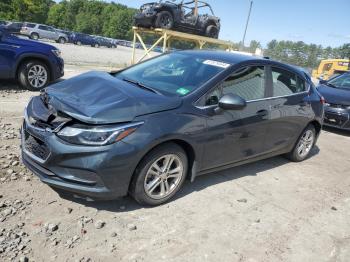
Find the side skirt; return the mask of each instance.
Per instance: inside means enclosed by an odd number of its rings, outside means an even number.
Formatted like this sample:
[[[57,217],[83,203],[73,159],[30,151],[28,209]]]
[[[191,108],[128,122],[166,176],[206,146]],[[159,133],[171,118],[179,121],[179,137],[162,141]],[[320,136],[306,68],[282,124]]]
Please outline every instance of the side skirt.
[[[291,150],[282,149],[284,150],[281,150],[273,152],[255,157],[244,160],[230,164],[214,168],[203,170],[199,172],[197,172],[194,178],[193,176],[191,180],[193,182],[195,177],[207,174],[220,171],[238,166],[254,162],[265,159],[280,155],[288,153]]]

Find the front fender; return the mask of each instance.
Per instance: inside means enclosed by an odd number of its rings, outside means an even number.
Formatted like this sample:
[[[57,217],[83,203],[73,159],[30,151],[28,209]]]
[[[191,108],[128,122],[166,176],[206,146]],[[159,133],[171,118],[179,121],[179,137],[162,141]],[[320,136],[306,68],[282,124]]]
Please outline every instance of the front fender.
[[[29,53],[23,53],[18,56],[14,65],[14,67],[11,73],[12,74],[11,76],[12,78],[16,78],[17,73],[20,65],[24,60],[29,59],[39,59],[44,61],[48,66],[50,70],[51,73],[52,71],[52,66],[49,59],[46,55],[38,53],[33,53],[27,52]]]

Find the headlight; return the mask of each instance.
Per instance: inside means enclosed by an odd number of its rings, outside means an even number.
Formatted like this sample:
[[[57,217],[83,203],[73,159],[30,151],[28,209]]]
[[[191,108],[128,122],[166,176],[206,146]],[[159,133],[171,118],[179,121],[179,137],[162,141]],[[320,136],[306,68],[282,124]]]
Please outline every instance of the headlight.
[[[52,51],[57,57],[61,58],[61,51],[58,49],[53,49]]]
[[[144,123],[142,122],[139,122],[115,127],[106,126],[92,127],[68,126],[59,131],[57,135],[62,139],[70,143],[75,144],[97,146],[108,145],[119,141],[126,137],[135,131],[139,127]]]

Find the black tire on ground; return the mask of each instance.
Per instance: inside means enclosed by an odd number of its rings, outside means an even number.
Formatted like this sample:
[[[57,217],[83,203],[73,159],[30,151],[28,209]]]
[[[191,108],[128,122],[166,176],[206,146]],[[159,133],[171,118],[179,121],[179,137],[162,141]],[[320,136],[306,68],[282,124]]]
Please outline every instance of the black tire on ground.
[[[172,29],[174,25],[174,19],[171,13],[167,11],[162,11],[158,13],[157,16],[155,23],[155,27],[157,28]]]
[[[205,36],[212,38],[213,38],[217,39],[219,35],[219,30],[217,26],[213,25],[209,25],[206,29],[205,34]]]
[[[96,44],[92,45],[92,47],[99,48],[100,45],[99,44]]]
[[[50,71],[47,65],[44,63],[40,61],[36,60],[30,60],[21,64],[18,70],[17,79],[18,82],[21,87],[27,89],[31,91],[39,91],[43,88],[47,86],[50,81]],[[47,78],[45,82],[39,87],[37,87],[34,85],[32,85],[30,80],[29,79],[29,74],[31,69],[36,66],[38,66],[44,69],[46,73]]]
[[[135,171],[133,179],[130,185],[130,194],[138,203],[153,206],[162,204],[166,202],[172,198],[180,189],[185,181],[188,169],[188,159],[186,154],[184,150],[178,145],[174,143],[167,143],[157,147],[148,153],[139,164]],[[158,199],[153,198],[149,196],[146,192],[145,186],[146,176],[150,169],[153,164],[159,159],[170,154],[175,155],[181,163],[183,168],[183,172],[178,181],[176,185],[174,182],[172,191],[168,192],[171,193],[162,198]],[[166,178],[169,183],[168,178]]]
[[[39,39],[39,35],[36,33],[31,33],[30,38],[34,40],[38,40]]]
[[[116,45],[112,45],[111,48],[113,48],[113,49],[117,47]]]
[[[291,152],[287,153],[285,156],[290,160],[294,162],[300,162],[308,158],[315,144],[316,140],[316,131],[314,125],[310,124],[302,131],[302,132],[297,141],[294,147]],[[306,153],[302,154],[300,153],[302,148],[307,148],[302,146],[302,143],[308,144],[310,147],[307,151]]]
[[[61,44],[65,44],[66,43],[66,39],[64,37],[60,37],[58,40],[59,43]]]
[[[76,44],[80,46],[82,45],[81,41],[77,41]]]

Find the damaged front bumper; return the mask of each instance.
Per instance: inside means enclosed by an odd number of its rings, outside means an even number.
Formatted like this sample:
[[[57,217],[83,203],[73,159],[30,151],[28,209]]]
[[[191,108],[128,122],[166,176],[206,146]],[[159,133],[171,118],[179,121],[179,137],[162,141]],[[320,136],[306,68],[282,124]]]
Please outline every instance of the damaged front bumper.
[[[94,199],[113,199],[126,195],[128,191],[128,187],[134,170],[137,164],[134,159],[136,152],[135,147],[122,141],[111,145],[103,146],[89,146],[73,145],[66,142],[59,138],[56,134],[56,130],[39,127],[33,124],[32,114],[38,115],[38,112],[34,113],[27,110],[21,131],[21,147],[23,163],[29,169],[45,183],[53,187],[68,191],[78,195],[87,196]]]
[[[324,123],[325,126],[328,126],[344,130],[350,130],[350,110],[348,109],[329,107],[329,106],[325,108]]]
[[[134,17],[134,25],[140,27],[144,27],[149,28],[154,26],[154,21],[156,13],[154,11],[154,14],[137,13]]]

